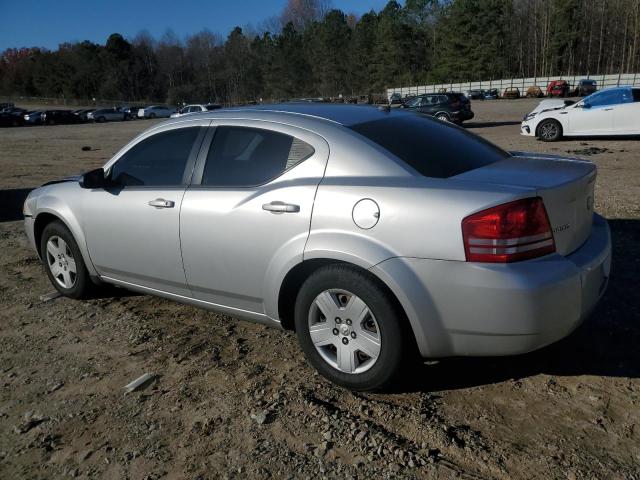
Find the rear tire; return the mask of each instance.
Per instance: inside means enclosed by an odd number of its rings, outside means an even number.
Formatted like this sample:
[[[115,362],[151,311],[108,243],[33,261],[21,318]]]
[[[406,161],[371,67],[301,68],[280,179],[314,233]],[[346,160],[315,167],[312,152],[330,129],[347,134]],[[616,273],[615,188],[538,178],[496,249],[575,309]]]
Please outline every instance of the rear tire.
[[[407,352],[412,351],[410,338],[404,317],[387,291],[371,276],[353,267],[335,264],[324,267],[316,271],[304,282],[296,300],[295,311],[295,326],[300,345],[311,365],[327,379],[343,387],[358,391],[372,391],[386,388],[398,377]]]
[[[54,287],[64,296],[77,299],[87,297],[91,291],[94,285],[91,280],[78,246],[73,236],[66,226],[61,221],[54,221],[45,226],[40,243],[41,256],[49,279]]]
[[[560,123],[556,120],[552,119],[546,119],[541,121],[536,130],[536,136],[541,140],[547,142],[552,142],[560,140],[562,137],[562,127]]]

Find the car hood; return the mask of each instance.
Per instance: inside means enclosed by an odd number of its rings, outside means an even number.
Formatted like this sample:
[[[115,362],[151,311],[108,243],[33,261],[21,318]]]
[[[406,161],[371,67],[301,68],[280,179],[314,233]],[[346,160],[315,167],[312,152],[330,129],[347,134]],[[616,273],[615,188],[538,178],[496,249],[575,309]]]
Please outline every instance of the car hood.
[[[545,111],[560,109],[566,106],[563,99],[549,99],[547,100],[542,100],[535,109],[529,113],[537,113]]]
[[[50,181],[45,183],[41,185],[42,187],[66,182],[78,182],[82,179],[82,175],[75,175],[73,176],[66,177],[59,179]]]

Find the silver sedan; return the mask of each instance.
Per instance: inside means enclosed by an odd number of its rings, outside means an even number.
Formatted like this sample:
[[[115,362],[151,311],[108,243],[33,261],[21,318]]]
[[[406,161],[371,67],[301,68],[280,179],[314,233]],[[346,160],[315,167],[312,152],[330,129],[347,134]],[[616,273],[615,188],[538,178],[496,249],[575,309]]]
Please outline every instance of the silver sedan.
[[[596,167],[587,161],[505,151],[460,128],[409,112],[362,106],[299,104],[204,112],[158,124],[130,142],[100,169],[34,189],[24,206],[26,232],[54,287],[67,297],[83,298],[103,282],[295,331],[309,362],[325,377],[352,390],[384,389],[414,352],[429,358],[468,355],[512,355],[534,350],[567,336],[589,314],[605,290],[611,263],[610,233],[606,221],[593,211]]]

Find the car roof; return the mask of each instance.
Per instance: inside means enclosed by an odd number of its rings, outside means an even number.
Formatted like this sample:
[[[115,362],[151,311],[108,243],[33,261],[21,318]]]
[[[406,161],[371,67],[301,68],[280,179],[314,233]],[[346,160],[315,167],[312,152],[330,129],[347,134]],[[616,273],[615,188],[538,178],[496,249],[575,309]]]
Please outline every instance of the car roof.
[[[381,108],[371,105],[335,104],[305,103],[290,103],[288,104],[258,105],[251,106],[226,108],[203,112],[190,114],[189,118],[236,118],[240,117],[249,119],[258,115],[262,118],[275,121],[302,117],[346,126],[393,117],[405,115],[413,115],[413,113],[404,112],[399,109]]]

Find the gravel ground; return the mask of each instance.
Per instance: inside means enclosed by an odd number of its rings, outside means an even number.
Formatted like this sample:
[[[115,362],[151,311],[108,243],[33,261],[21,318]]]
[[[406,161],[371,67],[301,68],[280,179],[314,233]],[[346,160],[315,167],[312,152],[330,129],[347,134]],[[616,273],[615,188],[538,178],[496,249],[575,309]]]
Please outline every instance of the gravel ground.
[[[467,128],[506,148],[582,156],[599,164],[595,207],[609,219],[615,244],[610,288],[594,313],[571,337],[533,354],[501,359],[450,359],[414,365],[392,393],[354,395],[322,380],[305,362],[294,335],[171,302],[114,289],[93,300],[82,302],[61,298],[43,303],[38,296],[52,290],[41,265],[27,244],[20,222],[0,222],[0,478],[188,478],[439,478],[640,479],[640,305],[637,272],[640,267],[640,140],[573,140],[550,144],[519,136],[519,120],[536,102],[531,100],[473,102],[477,117]],[[0,136],[0,190],[27,189],[46,181],[99,166],[131,138],[153,123],[147,120],[111,124],[1,129]],[[146,388],[125,395],[124,386],[147,371],[157,376]]]

